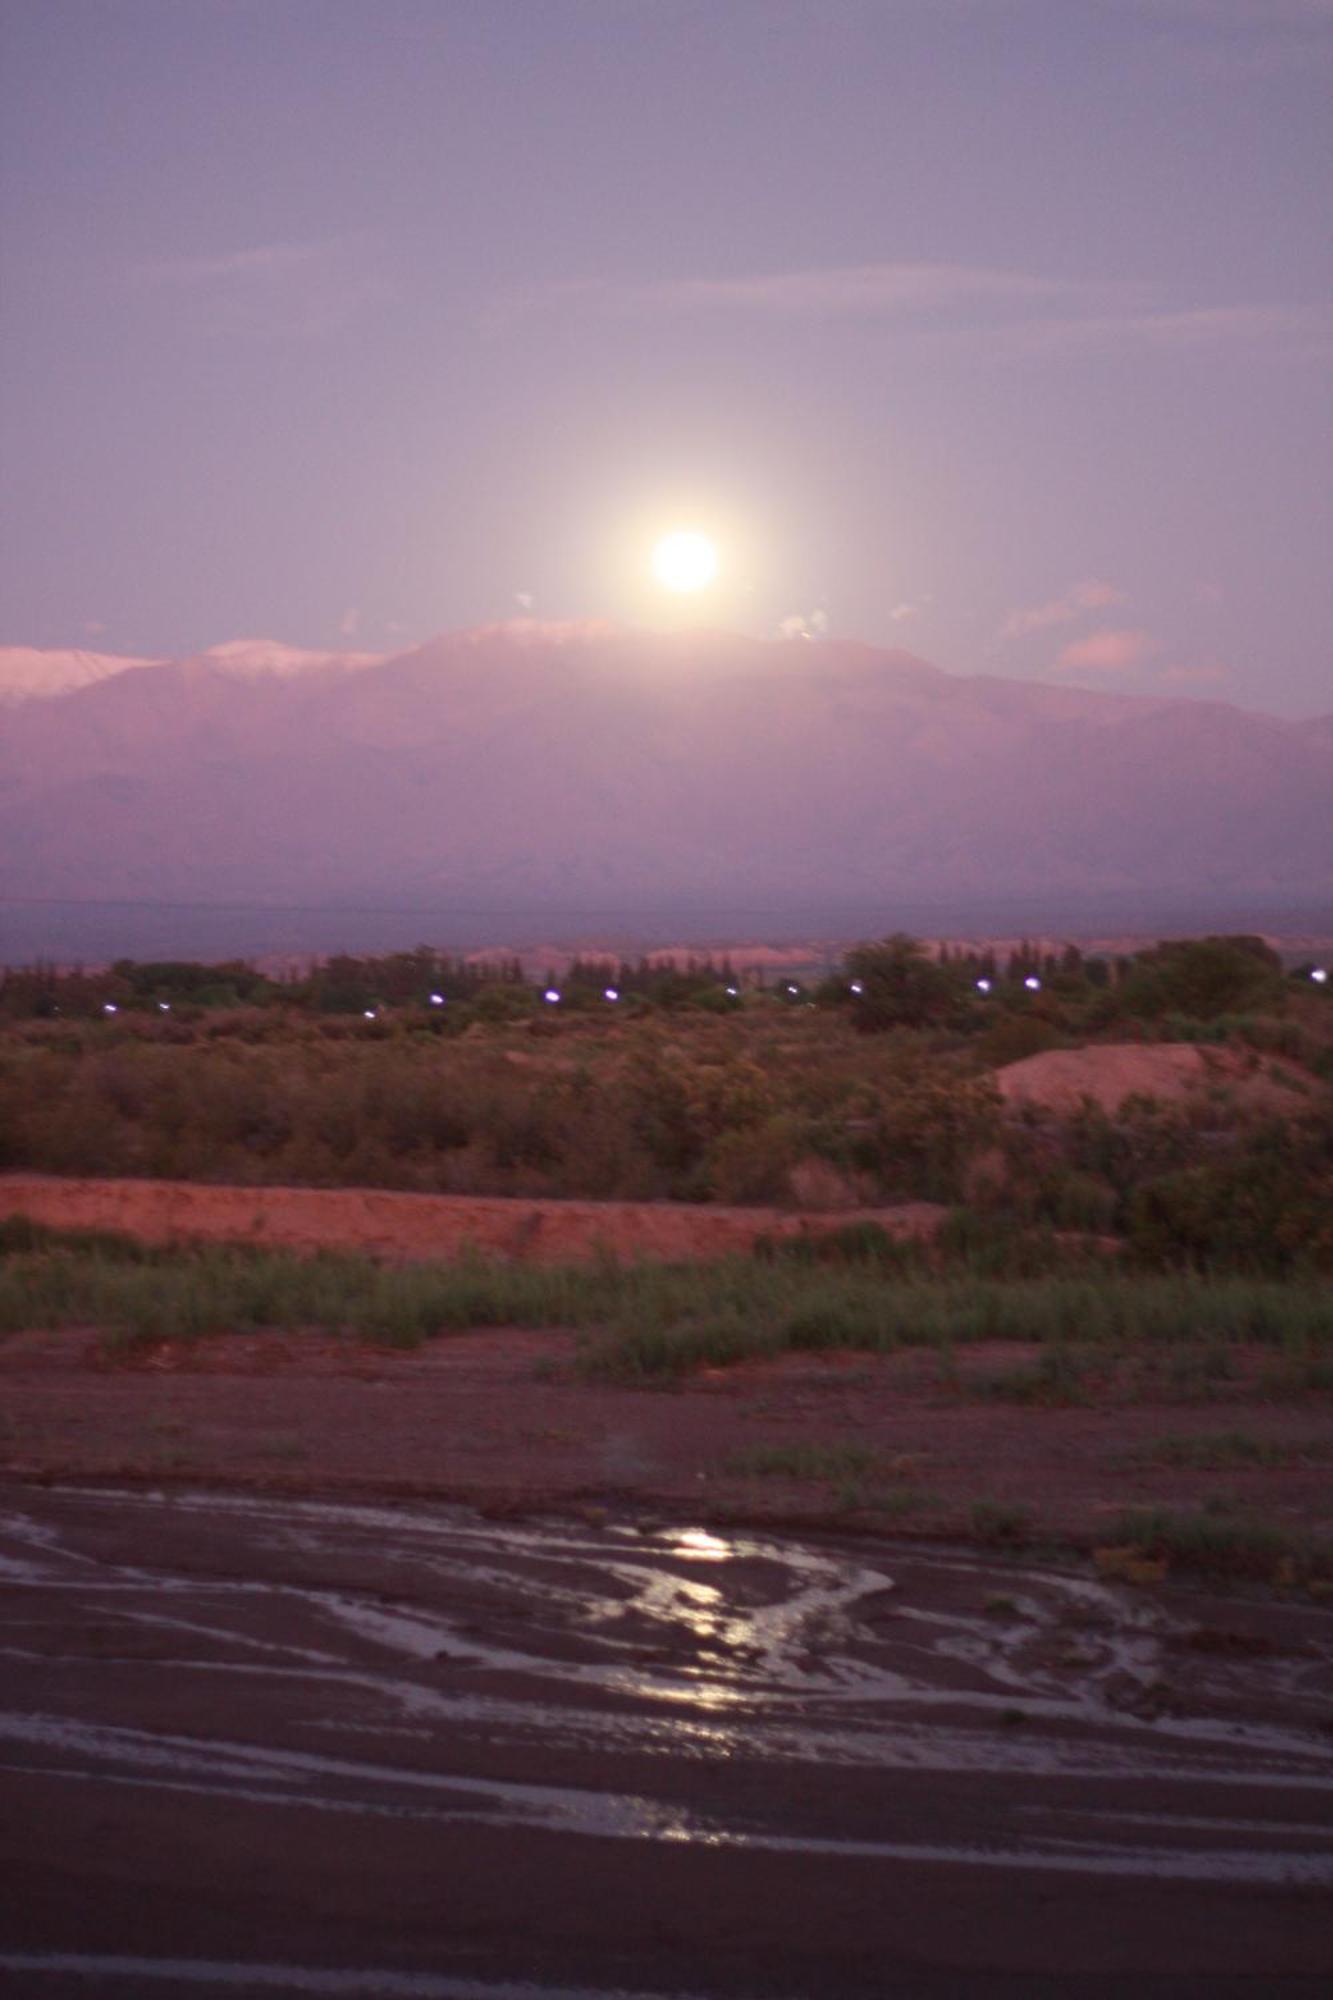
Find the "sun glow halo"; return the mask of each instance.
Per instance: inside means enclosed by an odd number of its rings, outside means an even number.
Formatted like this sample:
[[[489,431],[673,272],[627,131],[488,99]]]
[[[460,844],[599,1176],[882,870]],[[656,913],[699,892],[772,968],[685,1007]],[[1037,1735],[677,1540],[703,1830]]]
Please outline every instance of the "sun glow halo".
[[[716,547],[709,537],[695,530],[678,530],[662,538],[653,549],[651,564],[654,575],[665,588],[677,593],[693,593],[705,589],[717,576],[719,565]]]

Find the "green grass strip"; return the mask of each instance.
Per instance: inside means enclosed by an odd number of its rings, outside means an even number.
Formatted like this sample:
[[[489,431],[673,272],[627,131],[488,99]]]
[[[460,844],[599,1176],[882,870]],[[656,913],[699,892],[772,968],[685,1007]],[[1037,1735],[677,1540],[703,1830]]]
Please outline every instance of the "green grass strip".
[[[439,1335],[488,1325],[578,1329],[584,1336],[579,1367],[591,1378],[625,1382],[668,1382],[700,1368],[793,1352],[893,1350],[1010,1341],[1115,1353],[1180,1345],[1256,1343],[1278,1351],[1284,1364],[1318,1370],[1333,1356],[1333,1291],[1320,1281],[1116,1273],[1000,1279],[967,1275],[899,1275],[870,1266],[836,1268],[736,1257],[701,1263],[523,1265],[474,1255],[451,1263],[382,1264],[364,1255],[328,1253],[307,1257],[230,1245],[146,1249],[115,1238],[61,1237],[45,1231],[0,1246],[0,1332],[75,1324],[99,1328],[113,1345],[272,1329],[313,1328],[407,1348]]]

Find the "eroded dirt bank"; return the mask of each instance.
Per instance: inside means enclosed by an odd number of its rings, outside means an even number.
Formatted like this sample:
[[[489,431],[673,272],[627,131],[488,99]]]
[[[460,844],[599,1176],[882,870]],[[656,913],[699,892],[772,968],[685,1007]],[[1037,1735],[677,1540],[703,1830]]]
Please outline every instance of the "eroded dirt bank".
[[[541,1262],[562,1262],[603,1254],[668,1260],[712,1257],[751,1249],[758,1236],[795,1236],[869,1219],[896,1236],[930,1233],[945,1212],[932,1203],[910,1203],[883,1209],[812,1214],[780,1209],[675,1204],[536,1200],[432,1195],[368,1189],[215,1186],[184,1182],[10,1174],[0,1176],[0,1214],[22,1215],[51,1227],[112,1229],[149,1241],[214,1240],[302,1250],[346,1249],[408,1259],[450,1258],[471,1250]]]
[[[300,1493],[427,1495],[501,1509],[540,1506],[688,1505],[706,1519],[854,1524],[861,1532],[973,1533],[978,1504],[1040,1536],[1112,1543],[1123,1509],[1147,1506],[1253,1516],[1296,1534],[1332,1528],[1333,1417],[1325,1397],[1306,1405],[1272,1402],[1238,1382],[1227,1405],[1016,1406],[987,1393],[986,1383],[1031,1363],[1033,1350],[980,1345],[959,1350],[948,1375],[928,1350],[876,1355],[796,1355],[698,1374],[669,1389],[603,1385],[577,1375],[575,1336],[557,1331],[476,1330],[402,1353],[320,1335],[223,1335],[109,1357],[91,1331],[71,1329],[12,1336],[0,1345],[0,1471],[35,1481],[72,1477],[211,1482]]]
[[[916,1348],[888,1354],[805,1354],[699,1373],[668,1389],[605,1385],[578,1373],[576,1336],[560,1330],[489,1329],[443,1336],[407,1353],[316,1333],[226,1334],[110,1353],[94,1331],[73,1326],[11,1336],[0,1344],[0,1471],[24,1479],[197,1480],[293,1493],[426,1496],[498,1508],[687,1504],[711,1520],[854,1526],[858,1532],[1041,1538],[1115,1547],[1126,1509],[1148,1508],[1256,1522],[1287,1539],[1333,1535],[1333,1407],[1326,1393],[1272,1393],[1265,1352],[1236,1350],[1224,1382],[1161,1381],[1047,1403],[1029,1396],[1040,1349],[978,1342],[947,1355]],[[433,1256],[469,1243],[514,1255],[564,1257],[609,1247],[624,1254],[697,1255],[839,1220],[769,1211],[610,1204],[483,1201],[362,1191],[258,1190],[130,1181],[70,1181],[11,1176],[0,1182],[0,1206],[60,1225],[112,1227],[160,1240],[197,1235],[315,1248],[344,1243],[394,1256]],[[934,1209],[878,1211],[888,1227],[930,1228]]]
[[[955,2000],[1231,2000],[1321,1993],[1333,1956],[1326,1916],[1333,1876],[1330,1616],[1307,1604],[1234,1604],[1179,1590],[1146,1598],[1067,1566],[980,1557],[965,1550],[709,1531],[684,1509],[656,1521],[495,1523],[453,1507],[318,1503],[222,1493],[0,1492],[0,1548],[9,1610],[0,1653],[0,1751],[10,1812],[0,1818],[0,1983],[19,1994],[351,1993],[430,2000]]]

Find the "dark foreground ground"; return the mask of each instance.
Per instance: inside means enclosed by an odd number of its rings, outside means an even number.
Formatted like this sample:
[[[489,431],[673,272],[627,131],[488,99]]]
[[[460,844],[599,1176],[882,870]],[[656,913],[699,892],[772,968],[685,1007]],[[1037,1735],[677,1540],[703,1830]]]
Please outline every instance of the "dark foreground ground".
[[[1125,1590],[1087,1574],[931,1547],[706,1530],[689,1520],[490,1522],[455,1506],[331,1502],[232,1493],[11,1486],[0,1498],[1,1989],[19,1995],[299,1993],[499,2000],[511,1995],[858,1996],[1322,1995],[1332,1970],[1333,1618],[1315,1605]]]

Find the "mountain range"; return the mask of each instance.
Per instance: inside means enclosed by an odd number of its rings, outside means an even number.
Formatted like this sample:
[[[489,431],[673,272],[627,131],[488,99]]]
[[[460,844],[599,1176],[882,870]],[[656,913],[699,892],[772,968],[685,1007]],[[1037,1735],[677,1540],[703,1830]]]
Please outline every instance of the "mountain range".
[[[19,646],[0,646],[0,705],[69,692],[140,666],[173,664],[163,658],[106,654],[80,649],[58,650]],[[320,667],[341,667],[346,670],[382,663],[384,654],[302,649],[267,639],[243,639],[219,644],[191,658],[221,673],[240,678],[255,675],[286,677]]]
[[[113,903],[329,907],[428,913],[706,911],[883,910],[938,908],[942,922],[994,906],[1037,903],[1102,921],[1137,904],[1217,912],[1315,906],[1333,900],[1333,717],[1293,723],[1212,701],[1128,696],[1047,683],[948,673],[910,655],[858,643],[519,622],[441,637],[397,655],[318,653],[252,640],[161,663],[0,648],[0,846],[8,905]]]

